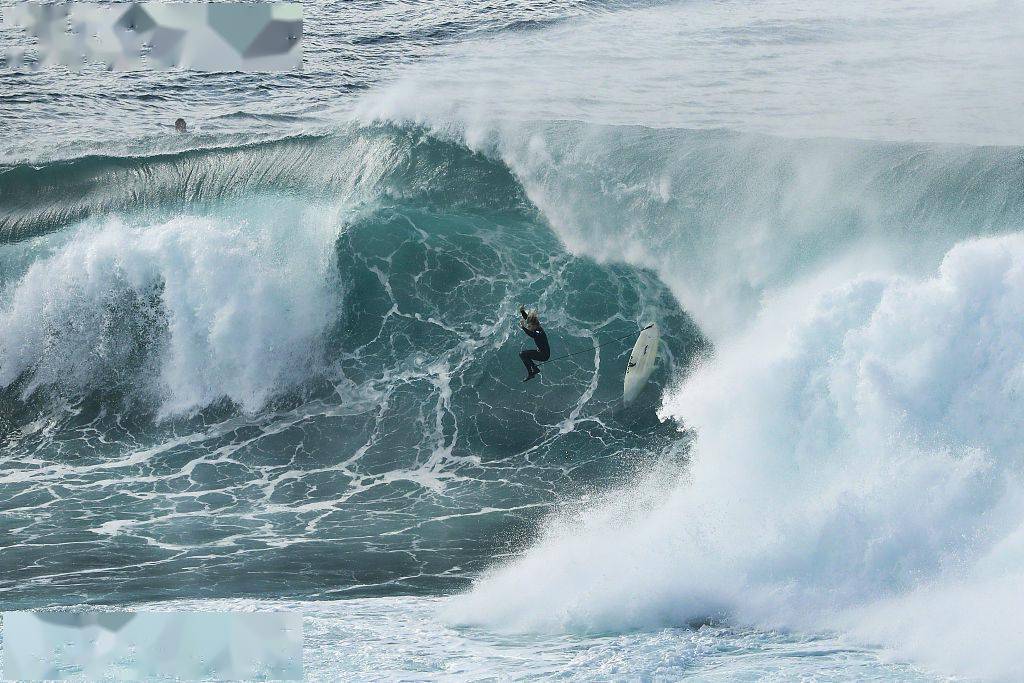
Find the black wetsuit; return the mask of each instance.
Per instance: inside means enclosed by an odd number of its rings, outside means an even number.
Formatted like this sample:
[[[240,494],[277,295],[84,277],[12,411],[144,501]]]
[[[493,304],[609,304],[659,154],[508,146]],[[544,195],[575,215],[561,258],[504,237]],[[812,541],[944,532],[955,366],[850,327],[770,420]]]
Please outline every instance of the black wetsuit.
[[[524,332],[533,339],[537,347],[537,350],[529,349],[521,350],[520,357],[530,375],[532,375],[539,371],[536,362],[543,362],[549,360],[550,356],[550,348],[546,334],[542,327],[538,326],[538,329],[532,331],[521,326]],[[523,317],[527,318],[524,312]]]

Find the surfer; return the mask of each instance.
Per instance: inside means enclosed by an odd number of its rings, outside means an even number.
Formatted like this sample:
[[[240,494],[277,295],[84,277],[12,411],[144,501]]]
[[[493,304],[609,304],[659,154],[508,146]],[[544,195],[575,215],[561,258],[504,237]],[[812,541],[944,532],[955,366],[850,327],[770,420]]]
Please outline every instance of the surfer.
[[[182,118],[178,118],[175,122],[175,128],[178,133],[183,133],[187,132],[187,126],[186,121]]]
[[[538,349],[524,349],[519,355],[527,370],[527,375],[523,382],[531,380],[541,371],[536,362],[546,362],[550,357],[550,348],[546,334],[539,321],[539,316],[536,310],[527,311],[524,306],[520,304],[519,311],[522,318],[519,322],[521,329],[534,340]]]

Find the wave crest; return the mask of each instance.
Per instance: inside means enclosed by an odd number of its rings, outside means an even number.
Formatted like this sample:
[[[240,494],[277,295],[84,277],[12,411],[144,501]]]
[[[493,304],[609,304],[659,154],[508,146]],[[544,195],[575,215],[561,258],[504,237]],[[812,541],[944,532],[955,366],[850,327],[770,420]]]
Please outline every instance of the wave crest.
[[[336,216],[327,208],[266,201],[257,209],[251,201],[243,213],[228,217],[182,216],[163,223],[131,225],[114,218],[92,229],[84,229],[51,256],[34,262],[10,294],[10,300],[0,311],[0,387],[18,382],[23,399],[46,385],[68,395],[102,389],[123,391],[146,402],[155,401],[162,416],[189,413],[225,396],[248,412],[259,409],[269,396],[303,380],[319,358],[317,349],[324,329],[334,319],[337,290],[333,283],[333,245],[338,233]]]

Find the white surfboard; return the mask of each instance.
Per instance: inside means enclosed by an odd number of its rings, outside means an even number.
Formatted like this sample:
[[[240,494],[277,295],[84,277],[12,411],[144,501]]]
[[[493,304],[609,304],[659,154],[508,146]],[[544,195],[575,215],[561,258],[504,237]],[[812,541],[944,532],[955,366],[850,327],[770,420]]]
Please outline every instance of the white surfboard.
[[[642,330],[631,353],[624,377],[623,392],[623,401],[627,404],[633,401],[641,392],[653,371],[657,355],[660,336],[656,323],[652,323]]]

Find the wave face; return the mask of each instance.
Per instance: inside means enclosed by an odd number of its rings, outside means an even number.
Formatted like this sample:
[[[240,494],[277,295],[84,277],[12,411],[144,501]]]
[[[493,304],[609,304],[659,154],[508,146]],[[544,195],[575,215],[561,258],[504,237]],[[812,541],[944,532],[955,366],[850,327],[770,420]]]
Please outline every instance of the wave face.
[[[829,140],[786,140],[749,134],[562,123],[478,126],[469,142],[482,151],[502,158],[522,181],[530,200],[541,209],[569,250],[603,261],[622,261],[654,270],[711,337],[721,340],[743,329],[758,314],[763,298],[781,295],[790,285],[813,278],[843,279],[861,272],[883,270],[926,274],[949,248],[967,235],[1009,233],[1024,223],[1024,175],[1017,147],[980,147]]]
[[[578,493],[607,480],[623,480],[677,438],[654,414],[655,392],[630,415],[616,409],[628,344],[595,345],[636,333],[639,321],[658,320],[667,333],[667,364],[653,381],[662,384],[706,347],[703,337],[653,273],[627,266],[598,263],[566,253],[506,166],[417,130],[383,126],[261,147],[139,160],[86,160],[90,174],[107,174],[123,189],[144,176],[155,198],[188,168],[196,187],[226,189],[184,209],[177,198],[8,242],[2,247],[5,278],[0,316],[0,401],[3,407],[4,499],[16,526],[10,541],[39,549],[22,552],[20,578],[3,586],[8,603],[32,605],[75,590],[86,600],[264,593],[306,596],[433,590],[462,585],[496,554],[508,553],[566,490]],[[528,340],[515,329],[519,302],[540,306],[556,353],[582,352],[546,368],[542,380],[524,386],[518,352]],[[202,577],[198,587],[165,579],[186,570]],[[275,176],[266,157],[296,159]],[[236,175],[235,164],[267,171]],[[82,553],[54,552],[72,541]],[[68,171],[62,161],[43,175]],[[83,202],[107,200],[86,192]]]

